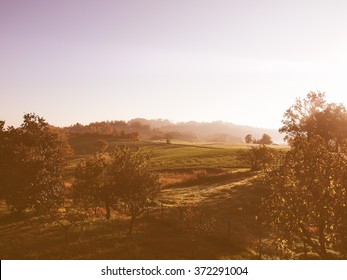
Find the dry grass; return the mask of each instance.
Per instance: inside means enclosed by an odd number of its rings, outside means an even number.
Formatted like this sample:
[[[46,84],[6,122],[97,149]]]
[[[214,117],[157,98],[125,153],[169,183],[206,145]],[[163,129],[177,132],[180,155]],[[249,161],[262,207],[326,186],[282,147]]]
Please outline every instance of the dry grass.
[[[190,170],[185,170],[179,171],[181,170],[164,171],[159,173],[160,177],[159,181],[162,187],[164,188],[169,186],[173,186],[181,184],[184,184],[188,182],[195,182],[199,180],[204,180],[208,178],[214,177],[217,175],[224,174],[228,171],[220,169],[192,169]]]
[[[187,176],[184,184],[176,183],[163,189],[157,206],[151,209],[141,218],[137,222],[132,236],[127,235],[130,218],[116,213],[112,220],[107,222],[101,218],[92,218],[82,232],[80,225],[73,226],[69,231],[69,243],[65,246],[65,235],[61,227],[53,223],[44,216],[34,217],[32,213],[27,213],[20,217],[7,213],[4,207],[0,219],[0,259],[240,259],[244,258],[249,259],[256,258],[255,253],[251,251],[252,245],[256,237],[256,233],[254,217],[256,213],[256,206],[259,202],[260,197],[264,195],[264,189],[257,180],[257,175],[244,170],[239,170],[231,172],[212,173],[201,171],[191,172],[191,176]],[[192,207],[197,209],[203,219],[214,219],[213,227],[208,235],[200,237],[193,243],[183,222],[183,212]],[[218,180],[223,177],[222,183],[215,182],[210,185],[209,180]],[[200,185],[192,185],[194,180],[200,180]]]

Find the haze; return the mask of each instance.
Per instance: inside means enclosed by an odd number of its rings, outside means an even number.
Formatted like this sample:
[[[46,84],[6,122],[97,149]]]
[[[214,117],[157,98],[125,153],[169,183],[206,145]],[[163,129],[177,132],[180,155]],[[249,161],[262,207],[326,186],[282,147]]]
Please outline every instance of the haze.
[[[209,121],[218,120],[261,127],[278,128],[284,112],[298,98],[317,90],[326,92],[328,101],[347,104],[347,86],[345,79],[347,60],[347,1],[270,1],[190,0],[162,1],[158,0],[96,1],[83,0],[35,1],[0,0],[0,118],[14,125],[20,124],[24,113],[33,112],[46,118],[49,123],[62,126],[95,121],[137,118],[161,118],[176,121]]]

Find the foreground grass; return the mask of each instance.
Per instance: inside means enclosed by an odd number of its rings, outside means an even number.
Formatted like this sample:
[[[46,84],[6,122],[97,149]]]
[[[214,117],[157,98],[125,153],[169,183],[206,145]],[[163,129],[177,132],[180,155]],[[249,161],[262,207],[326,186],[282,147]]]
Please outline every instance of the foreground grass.
[[[210,143],[175,141],[169,144],[158,141],[141,141],[136,143],[108,139],[108,152],[118,145],[136,145],[150,150],[152,154],[151,161],[154,170],[159,173],[162,191],[156,204],[137,221],[132,236],[128,235],[129,217],[114,211],[112,220],[106,221],[101,217],[94,217],[85,221],[85,226],[75,225],[68,230],[68,242],[63,228],[46,216],[36,216],[30,212],[18,217],[7,210],[4,204],[0,205],[0,259],[253,259],[258,257],[256,246],[258,238],[258,231],[255,219],[261,198],[267,195],[267,189],[259,182],[258,174],[250,172],[245,156],[251,146],[243,144]],[[94,152],[94,139],[79,139],[74,145],[75,155],[69,160],[66,170],[66,194],[71,193],[71,184],[75,167],[79,161]],[[213,221],[213,225],[209,231],[202,234],[192,233],[189,225],[195,222],[184,219],[190,208],[198,213],[198,223]]]
[[[256,253],[252,250],[253,244],[257,237],[255,219],[257,205],[264,194],[264,189],[257,180],[257,176],[245,170],[224,174],[224,182],[220,184],[208,180],[197,185],[191,180],[182,185],[173,185],[165,187],[159,199],[158,206],[151,209],[136,222],[134,233],[129,237],[128,232],[129,221],[127,217],[118,213],[114,213],[113,219],[107,222],[100,218],[89,220],[83,231],[80,226],[73,226],[68,232],[68,245],[65,244],[65,233],[59,225],[52,223],[46,216],[36,217],[30,213],[17,217],[3,209],[0,219],[0,259],[240,259],[244,258],[248,259],[257,258]],[[184,212],[190,207],[200,210],[201,215],[200,219],[214,219],[213,229],[202,236],[197,236],[194,242],[189,234],[187,224],[184,220]]]

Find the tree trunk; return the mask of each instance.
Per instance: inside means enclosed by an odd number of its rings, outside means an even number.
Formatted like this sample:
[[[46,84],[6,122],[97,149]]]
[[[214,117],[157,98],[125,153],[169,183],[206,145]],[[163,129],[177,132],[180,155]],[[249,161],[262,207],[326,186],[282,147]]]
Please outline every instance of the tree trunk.
[[[109,201],[106,201],[105,208],[106,206],[106,220],[110,220],[110,206]]]
[[[302,242],[304,243],[304,256],[306,260],[307,258],[307,248],[306,241]]]
[[[325,259],[327,254],[326,249],[326,244],[324,232],[324,226],[325,225],[321,224],[319,226],[319,241],[321,254],[320,254],[322,258],[324,258]]]
[[[319,244],[314,243],[309,233],[303,224],[301,224],[299,225],[302,230],[304,236],[303,236],[302,240],[307,244],[312,247],[312,248],[317,254],[321,255],[320,253],[320,249],[318,245]]]

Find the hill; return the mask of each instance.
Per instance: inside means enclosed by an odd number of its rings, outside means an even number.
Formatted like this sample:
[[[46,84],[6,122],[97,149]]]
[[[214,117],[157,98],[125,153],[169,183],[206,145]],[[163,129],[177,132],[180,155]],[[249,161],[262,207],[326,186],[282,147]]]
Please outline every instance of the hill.
[[[243,142],[245,135],[251,134],[258,139],[265,133],[271,136],[274,143],[283,143],[283,138],[276,129],[250,127],[252,126],[237,125],[229,122],[216,121],[214,122],[182,122],[174,123],[167,120],[158,119],[154,120],[149,120],[141,118],[137,118],[129,121],[123,121],[119,120],[113,121],[95,122],[85,125],[77,124],[64,128],[71,136],[79,134],[90,134],[109,135],[119,139],[130,139],[134,137],[133,133],[138,133],[138,137],[142,139],[150,139],[154,140],[165,139],[172,139],[190,141],[235,142],[236,143]]]

